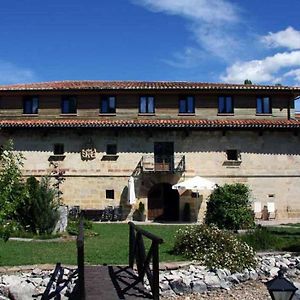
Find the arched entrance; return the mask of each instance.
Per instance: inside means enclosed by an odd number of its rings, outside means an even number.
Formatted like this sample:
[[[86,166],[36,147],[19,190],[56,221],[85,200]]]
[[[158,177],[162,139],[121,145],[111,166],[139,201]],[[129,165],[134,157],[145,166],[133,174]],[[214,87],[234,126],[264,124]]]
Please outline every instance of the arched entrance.
[[[167,183],[158,183],[151,188],[148,193],[148,220],[159,221],[179,221],[179,195],[177,190],[173,190],[171,184]]]

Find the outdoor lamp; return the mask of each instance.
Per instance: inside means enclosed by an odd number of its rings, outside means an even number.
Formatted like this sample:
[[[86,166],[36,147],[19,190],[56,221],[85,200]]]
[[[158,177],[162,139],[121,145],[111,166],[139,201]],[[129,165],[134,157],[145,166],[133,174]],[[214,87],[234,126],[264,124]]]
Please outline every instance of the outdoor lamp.
[[[281,266],[277,276],[273,279],[267,282],[266,283],[267,288],[272,300],[291,300],[293,297],[297,289],[293,283],[285,278],[284,275],[285,269]]]

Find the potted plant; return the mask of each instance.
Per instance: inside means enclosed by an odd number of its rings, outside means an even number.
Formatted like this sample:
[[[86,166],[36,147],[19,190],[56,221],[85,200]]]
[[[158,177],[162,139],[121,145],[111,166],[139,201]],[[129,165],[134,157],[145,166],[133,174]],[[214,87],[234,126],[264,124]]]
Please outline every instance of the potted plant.
[[[138,208],[134,211],[133,218],[136,221],[145,221],[146,217],[144,213],[145,211],[145,205],[141,202],[139,202]]]

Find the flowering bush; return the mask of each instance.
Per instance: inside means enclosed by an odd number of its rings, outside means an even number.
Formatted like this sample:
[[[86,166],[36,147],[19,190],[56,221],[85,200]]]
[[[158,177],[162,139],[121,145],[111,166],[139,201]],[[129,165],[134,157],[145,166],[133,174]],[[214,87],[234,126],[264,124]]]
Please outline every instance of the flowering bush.
[[[175,238],[174,253],[182,255],[189,259],[196,260],[205,265],[211,268],[226,268],[232,271],[238,271],[250,267],[254,267],[256,263],[253,249],[245,243],[239,240],[231,233],[227,231],[221,230],[214,226],[210,227],[206,225],[194,225],[192,226],[187,226],[183,229],[179,229],[176,234]]]

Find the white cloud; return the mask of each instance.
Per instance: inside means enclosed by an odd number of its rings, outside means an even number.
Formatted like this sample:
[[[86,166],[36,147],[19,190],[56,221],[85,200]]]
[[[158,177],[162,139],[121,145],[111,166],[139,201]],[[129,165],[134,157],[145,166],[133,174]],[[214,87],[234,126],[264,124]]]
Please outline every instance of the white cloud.
[[[134,3],[142,5],[156,12],[163,12],[174,15],[179,15],[187,18],[197,22],[205,22],[213,24],[217,22],[222,22],[235,21],[238,19],[235,7],[227,1],[223,0],[135,0]]]
[[[0,59],[0,84],[9,84],[20,83],[36,81],[36,76],[32,70],[19,67],[9,62],[1,61]]]
[[[254,83],[261,83],[270,82],[274,83],[278,82],[279,78],[284,71],[288,68],[292,68],[300,66],[300,51],[292,51],[288,52],[278,53],[260,60],[254,60],[243,62],[237,62],[232,65],[226,69],[226,75],[221,76],[221,80],[227,82],[231,82],[242,83],[246,79],[250,79]]]
[[[269,34],[261,38],[262,42],[266,44],[268,47],[272,48],[276,48],[280,47],[287,48],[291,50],[300,49],[300,31],[295,30],[293,27],[287,27],[286,29],[275,33],[269,32]]]
[[[195,53],[198,53],[198,59],[202,59],[204,51],[226,60],[232,57],[232,50],[234,47],[238,47],[238,43],[233,39],[230,26],[239,21],[238,8],[227,0],[131,0],[136,4],[141,5],[154,12],[160,12],[172,15],[176,15],[187,19],[189,22],[188,30],[192,32],[194,40],[198,45],[199,49],[191,51],[188,50],[197,48],[194,46],[187,46],[182,53],[175,53],[172,60],[168,59],[169,64],[179,67],[191,67],[190,62],[195,59]],[[182,63],[186,61],[186,65]]]
[[[300,67],[299,69],[295,69],[288,72],[283,75],[285,77],[292,77],[293,80],[298,84],[300,84]]]

